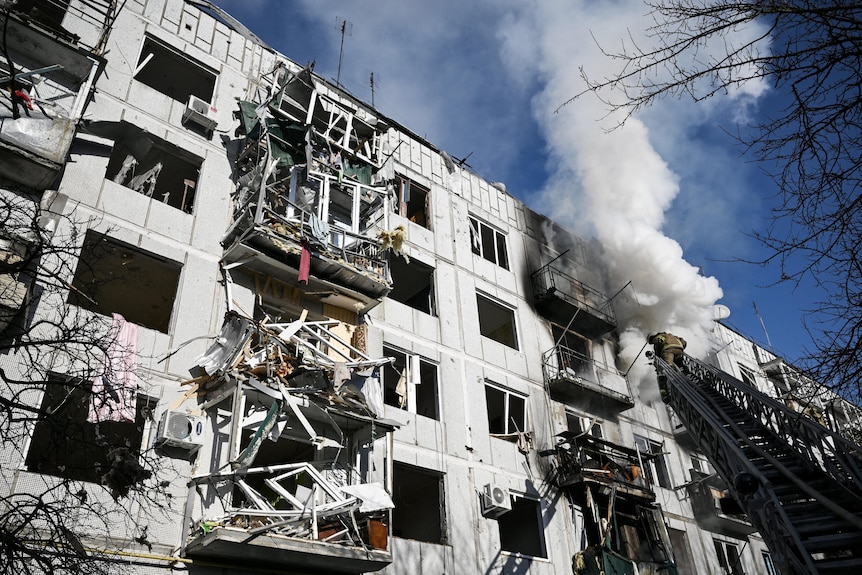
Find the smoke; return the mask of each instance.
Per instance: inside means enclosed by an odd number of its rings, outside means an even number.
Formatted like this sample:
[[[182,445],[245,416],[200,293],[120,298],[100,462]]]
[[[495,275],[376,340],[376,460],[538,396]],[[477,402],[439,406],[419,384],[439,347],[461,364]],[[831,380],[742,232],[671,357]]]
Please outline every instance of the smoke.
[[[620,40],[637,30],[645,30],[650,22],[643,15],[646,9],[640,0],[605,3],[585,2],[536,2],[505,19],[499,36],[512,73],[524,81],[535,81],[541,87],[533,100],[533,113],[548,143],[551,178],[531,202],[539,211],[553,215],[556,220],[578,232],[596,237],[603,247],[610,273],[609,285],[624,285],[630,281],[629,293],[615,300],[619,324],[622,328],[620,362],[628,366],[635,361],[648,333],[667,330],[688,339],[688,352],[700,357],[708,351],[714,304],[723,296],[717,278],[700,275],[699,269],[686,261],[680,244],[663,233],[663,226],[669,218],[686,217],[673,212],[674,201],[680,193],[679,178],[655,149],[650,128],[637,117],[628,119],[621,129],[607,130],[618,122],[595,96],[587,95],[566,106],[558,107],[584,88],[579,64],[595,76],[612,75],[607,69],[609,61],[595,43],[618,49]],[[687,119],[692,119],[692,105],[679,100],[658,103],[659,107],[676,107],[670,114],[654,114],[658,117],[677,117],[681,123],[680,129],[665,130],[664,136],[680,137]],[[638,361],[632,370],[633,380],[638,380],[648,371],[644,361]],[[729,96],[752,98],[763,91],[756,87]],[[602,35],[590,41],[587,31]]]

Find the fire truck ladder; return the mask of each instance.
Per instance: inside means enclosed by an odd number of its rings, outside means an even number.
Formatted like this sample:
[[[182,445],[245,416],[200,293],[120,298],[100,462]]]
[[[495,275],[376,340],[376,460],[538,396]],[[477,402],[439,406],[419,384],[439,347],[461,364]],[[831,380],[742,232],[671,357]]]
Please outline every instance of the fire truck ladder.
[[[698,446],[708,457],[763,538],[784,575],[823,575],[857,573],[862,565],[862,448],[724,372],[685,355],[683,370],[668,364],[658,357],[653,358],[660,385],[666,387],[665,401],[673,408]]]

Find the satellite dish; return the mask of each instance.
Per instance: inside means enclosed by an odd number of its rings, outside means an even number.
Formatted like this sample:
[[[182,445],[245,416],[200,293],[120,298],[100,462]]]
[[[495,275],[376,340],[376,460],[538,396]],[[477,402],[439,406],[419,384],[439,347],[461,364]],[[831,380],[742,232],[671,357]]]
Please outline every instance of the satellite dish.
[[[713,315],[715,321],[719,321],[728,318],[730,315],[730,309],[726,306],[721,304],[717,304],[713,306]]]

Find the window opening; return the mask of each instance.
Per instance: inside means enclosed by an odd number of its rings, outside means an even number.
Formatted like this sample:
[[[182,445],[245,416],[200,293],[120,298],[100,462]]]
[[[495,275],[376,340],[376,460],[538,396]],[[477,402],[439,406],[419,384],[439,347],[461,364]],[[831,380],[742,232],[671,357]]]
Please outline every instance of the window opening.
[[[393,536],[401,538],[440,544],[446,544],[444,484],[442,474],[432,471],[394,462],[393,467],[393,502],[395,506],[392,513]]]
[[[164,333],[168,332],[182,265],[162,258],[89,229],[86,235],[68,297],[69,303],[103,315],[120,314],[129,322]]]
[[[729,542],[714,539],[714,545],[722,572],[727,575],[745,575],[742,566],[737,545]]]
[[[485,387],[486,402],[489,426],[489,433],[496,435],[510,435],[527,431],[526,396],[488,384]]]
[[[512,509],[497,518],[501,544],[501,549],[508,552],[521,554],[533,557],[547,558],[540,502],[537,500],[513,494],[512,499]]]
[[[388,293],[389,298],[422,312],[432,315],[436,315],[434,296],[434,268],[413,259],[408,262],[404,257],[390,257],[390,271],[393,283],[392,290]]]
[[[194,96],[208,103],[212,101],[217,75],[216,71],[150,36],[146,36],[140,53],[134,78],[138,81],[179,102],[188,103],[190,96]]]
[[[489,338],[514,349],[518,350],[517,334],[514,310],[494,301],[487,297],[477,293],[477,301],[480,329],[481,335]]]
[[[383,367],[384,397],[384,403],[439,421],[438,399],[437,366],[417,355],[407,354],[389,346],[383,346],[383,355],[387,357],[395,357],[395,362]]]
[[[430,190],[410,179],[400,175],[396,177],[396,184],[398,188],[398,214],[427,229],[430,229],[429,206]]]
[[[505,269],[509,269],[505,234],[470,216],[469,219],[471,242],[471,247],[474,254],[478,255],[491,262],[496,264]]]
[[[27,470],[57,477],[94,483],[103,483],[102,478],[111,468],[111,451],[122,447],[135,456],[139,455],[143,437],[143,432],[146,419],[144,414],[148,412],[147,398],[138,396],[134,422],[118,421],[102,421],[95,423],[88,421],[91,397],[91,382],[70,382],[54,376],[46,383],[41,405],[42,410],[52,412],[51,417],[41,419],[36,423],[25,462]]]
[[[634,438],[636,447],[640,453],[645,473],[651,485],[658,485],[664,488],[671,489],[673,486],[671,482],[669,471],[663,450],[663,444],[658,442],[653,441],[643,436],[635,435]]]
[[[779,572],[775,565],[770,553],[766,551],[761,551],[762,555],[767,571],[767,575],[779,575]]]
[[[697,575],[693,563],[689,546],[687,541],[687,537],[684,531],[671,528],[667,529],[673,552],[675,563],[677,570],[677,575]]]
[[[746,366],[738,364],[739,370],[740,368],[741,379],[743,382],[753,387],[756,387],[756,376],[754,371]]]
[[[125,122],[114,123],[111,127],[101,126],[89,130],[98,135],[110,133],[115,142],[108,164],[105,176],[109,180],[187,213],[192,213],[202,163],[201,159],[137,127]]]

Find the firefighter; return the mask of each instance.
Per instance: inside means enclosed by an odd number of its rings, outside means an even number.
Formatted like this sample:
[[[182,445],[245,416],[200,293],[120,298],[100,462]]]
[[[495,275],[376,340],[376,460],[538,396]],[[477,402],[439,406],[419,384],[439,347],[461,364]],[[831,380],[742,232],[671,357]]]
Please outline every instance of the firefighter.
[[[681,369],[683,366],[682,361],[683,351],[688,343],[681,337],[665,332],[660,332],[649,336],[648,343],[653,345],[655,354],[660,357],[670,365],[675,365]]]

